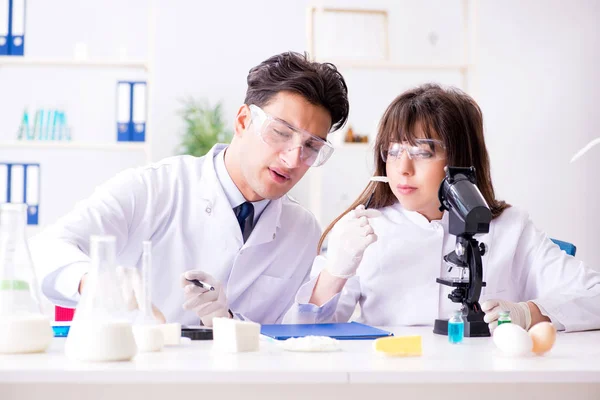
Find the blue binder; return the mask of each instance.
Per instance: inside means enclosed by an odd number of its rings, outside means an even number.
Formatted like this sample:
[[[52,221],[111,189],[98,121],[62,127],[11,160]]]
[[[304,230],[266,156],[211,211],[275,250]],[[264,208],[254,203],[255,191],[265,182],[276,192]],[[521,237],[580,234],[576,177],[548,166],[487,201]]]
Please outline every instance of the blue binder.
[[[310,336],[325,336],[340,340],[366,340],[384,337],[393,336],[393,333],[366,325],[355,322],[348,323],[307,324],[285,324],[261,325],[261,334],[279,340],[285,340],[291,338]]]
[[[7,55],[9,54],[9,44],[11,40],[9,33],[10,7],[10,0],[0,0],[0,56]]]
[[[25,191],[25,202],[27,205],[27,225],[38,225],[39,221],[39,208],[40,186],[40,164],[25,164],[25,179],[24,183]]]
[[[9,45],[8,54],[14,56],[24,56],[25,38],[25,0],[9,0],[9,7],[10,11],[9,16]]]
[[[146,125],[147,91],[146,92],[147,87],[146,82],[132,82],[132,110],[131,117],[132,129],[131,140],[135,142],[144,142],[145,140]]]

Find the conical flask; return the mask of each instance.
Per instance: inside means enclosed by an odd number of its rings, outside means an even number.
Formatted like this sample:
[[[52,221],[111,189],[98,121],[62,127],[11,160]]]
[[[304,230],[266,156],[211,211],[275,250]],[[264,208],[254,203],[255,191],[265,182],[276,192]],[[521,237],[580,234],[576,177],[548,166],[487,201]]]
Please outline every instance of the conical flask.
[[[143,244],[141,281],[139,286],[139,290],[134,289],[134,293],[139,293],[139,297],[137,300],[140,310],[139,315],[134,324],[133,331],[137,346],[140,352],[149,352],[160,351],[164,345],[164,336],[158,320],[154,317],[151,296],[152,245],[150,241],[144,241]]]
[[[51,342],[53,334],[49,318],[43,314],[40,291],[27,244],[25,228],[26,228],[27,208],[26,204],[0,204],[0,353],[28,353],[45,351]]]
[[[116,238],[112,236],[90,236],[90,253],[92,265],[80,300],[76,309],[73,321],[65,345],[65,353],[69,358],[82,361],[124,361],[129,360],[136,354],[137,350],[132,331],[131,315],[127,310],[116,271]]]

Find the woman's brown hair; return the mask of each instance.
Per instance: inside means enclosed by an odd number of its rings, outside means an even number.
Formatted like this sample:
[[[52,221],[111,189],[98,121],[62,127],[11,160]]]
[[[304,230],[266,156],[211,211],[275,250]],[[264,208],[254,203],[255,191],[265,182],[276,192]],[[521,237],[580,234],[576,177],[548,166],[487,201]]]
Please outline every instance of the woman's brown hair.
[[[447,165],[458,167],[475,167],[478,187],[490,208],[493,218],[498,217],[510,205],[495,198],[491,177],[489,157],[484,140],[482,112],[476,102],[468,95],[456,88],[443,88],[436,84],[426,84],[405,92],[396,98],[387,108],[380,122],[374,148],[375,176],[386,176],[386,164],[381,157],[380,150],[389,148],[390,142],[407,142],[413,144],[417,138],[415,127],[417,123],[427,137],[442,140],[446,151]],[[319,252],[326,236],[341,217],[361,204],[365,204],[373,192],[370,208],[381,208],[394,204],[397,199],[388,185],[371,181],[351,206],[333,221],[324,232],[319,242],[317,251]]]

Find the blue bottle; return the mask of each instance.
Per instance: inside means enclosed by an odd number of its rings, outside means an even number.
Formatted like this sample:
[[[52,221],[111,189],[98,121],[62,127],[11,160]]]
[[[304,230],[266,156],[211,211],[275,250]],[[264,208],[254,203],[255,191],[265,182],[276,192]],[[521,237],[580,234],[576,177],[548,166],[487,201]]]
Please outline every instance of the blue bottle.
[[[448,324],[448,336],[449,342],[453,344],[457,344],[462,342],[464,337],[464,321],[461,310],[457,310],[459,311],[454,312],[453,316],[449,319]]]

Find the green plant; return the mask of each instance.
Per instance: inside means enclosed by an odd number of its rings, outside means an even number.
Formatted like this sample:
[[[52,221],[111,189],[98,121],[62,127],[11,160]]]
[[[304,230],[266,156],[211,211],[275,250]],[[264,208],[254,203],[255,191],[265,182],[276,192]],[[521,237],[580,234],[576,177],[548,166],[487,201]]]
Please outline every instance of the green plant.
[[[183,107],[177,112],[183,119],[185,123],[185,128],[179,150],[179,154],[187,154],[200,157],[204,155],[217,143],[228,143],[232,136],[232,132],[225,128],[225,123],[222,114],[222,105],[219,101],[214,107],[204,100],[198,100],[190,97],[182,101]]]

